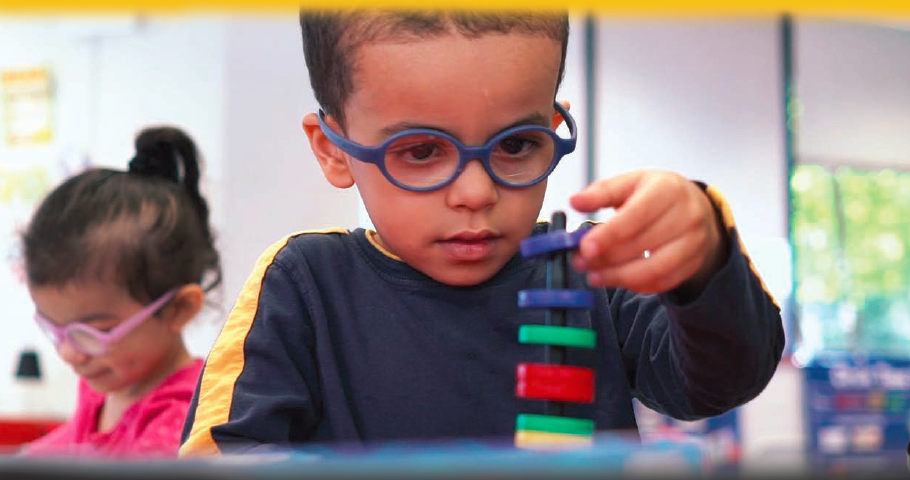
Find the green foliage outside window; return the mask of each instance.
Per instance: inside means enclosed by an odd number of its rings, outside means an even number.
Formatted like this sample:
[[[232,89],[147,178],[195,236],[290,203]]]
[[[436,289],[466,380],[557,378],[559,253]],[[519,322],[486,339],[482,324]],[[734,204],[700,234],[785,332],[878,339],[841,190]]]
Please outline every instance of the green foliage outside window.
[[[844,167],[834,170],[816,165],[799,165],[794,169],[790,184],[792,199],[791,240],[794,251],[794,285],[803,344],[814,350],[842,350],[910,357],[910,173],[887,170],[867,171]]]

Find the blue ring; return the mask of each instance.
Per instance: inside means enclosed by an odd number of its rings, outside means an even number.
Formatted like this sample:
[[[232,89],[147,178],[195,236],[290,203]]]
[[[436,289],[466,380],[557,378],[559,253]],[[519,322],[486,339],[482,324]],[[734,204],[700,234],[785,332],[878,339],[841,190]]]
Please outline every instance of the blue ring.
[[[592,309],[594,306],[594,294],[590,291],[584,290],[562,289],[528,289],[519,291],[518,298],[518,306],[521,308],[556,308],[579,309]]]
[[[564,230],[550,232],[533,236],[522,241],[520,245],[520,249],[523,256],[527,258],[535,257],[559,251],[578,249],[581,239],[590,229],[579,229],[572,232],[568,232]]]

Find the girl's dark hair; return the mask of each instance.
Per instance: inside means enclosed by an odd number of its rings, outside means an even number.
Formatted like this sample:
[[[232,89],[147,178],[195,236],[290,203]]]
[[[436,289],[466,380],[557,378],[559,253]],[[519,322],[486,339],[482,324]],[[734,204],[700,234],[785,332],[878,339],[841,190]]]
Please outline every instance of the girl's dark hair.
[[[135,300],[144,303],[156,298],[172,288],[191,283],[201,283],[207,291],[219,284],[222,278],[219,258],[210,226],[208,206],[199,191],[200,172],[198,154],[194,141],[177,127],[156,127],[142,130],[135,139],[135,156],[129,163],[129,171],[94,168],[68,179],[49,194],[38,207],[23,237],[25,264],[28,280],[32,285],[61,287],[71,282],[110,281],[124,286]]]

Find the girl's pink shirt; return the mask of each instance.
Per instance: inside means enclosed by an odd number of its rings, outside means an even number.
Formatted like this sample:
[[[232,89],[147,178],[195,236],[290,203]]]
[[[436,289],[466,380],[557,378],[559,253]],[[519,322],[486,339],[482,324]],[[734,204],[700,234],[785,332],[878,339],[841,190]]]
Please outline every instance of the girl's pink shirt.
[[[177,455],[182,429],[190,402],[204,362],[197,358],[192,363],[171,375],[155,389],[129,407],[114,428],[106,432],[97,432],[97,420],[104,402],[104,395],[92,390],[84,381],[80,380],[76,410],[72,418],[64,424],[43,437],[27,445],[22,453],[31,456],[86,456],[108,458],[173,458]]]

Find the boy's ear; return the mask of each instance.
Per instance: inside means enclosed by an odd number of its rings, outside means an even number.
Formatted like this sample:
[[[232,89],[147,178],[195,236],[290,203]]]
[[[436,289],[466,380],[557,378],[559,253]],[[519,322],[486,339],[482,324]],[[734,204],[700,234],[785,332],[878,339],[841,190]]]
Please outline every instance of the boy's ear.
[[[311,148],[328,182],[338,188],[349,188],[355,183],[347,160],[343,152],[332,143],[325,135],[320,127],[317,115],[313,113],[309,113],[304,117],[302,125],[309,140]]]
[[[555,130],[562,124],[564,120],[562,116],[557,112],[559,111],[555,111],[551,120],[552,125],[552,129]],[[565,109],[566,111],[570,111],[570,103],[565,100],[559,102]]]
[[[178,332],[201,311],[204,303],[204,293],[201,286],[197,284],[191,284],[181,287],[167,305],[161,312],[162,317],[167,319],[171,329]]]

